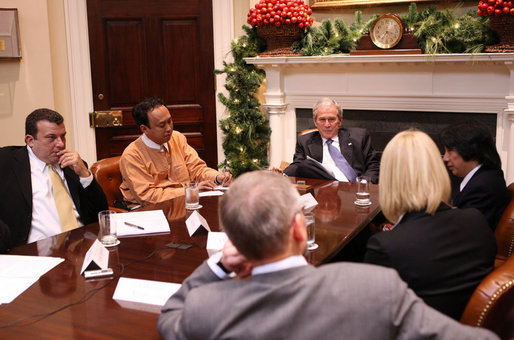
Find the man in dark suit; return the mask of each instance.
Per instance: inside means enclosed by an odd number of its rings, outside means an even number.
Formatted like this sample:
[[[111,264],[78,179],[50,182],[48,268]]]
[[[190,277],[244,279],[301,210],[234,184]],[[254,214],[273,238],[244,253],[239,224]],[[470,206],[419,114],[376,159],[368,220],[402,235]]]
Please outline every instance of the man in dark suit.
[[[50,109],[37,109],[27,116],[25,126],[26,134],[25,138],[26,146],[7,146],[0,149],[0,222],[1,234],[0,253],[10,248],[57,234],[97,220],[97,213],[108,208],[104,193],[77,152],[66,148],[65,139],[66,132],[62,115]]]
[[[451,203],[455,206],[461,208],[473,207],[481,211],[487,219],[490,227],[495,230],[501,216],[511,200],[510,194],[506,186],[503,172],[501,168],[501,161],[493,139],[487,127],[478,121],[472,120],[450,125],[441,131],[440,138],[445,150],[443,158],[452,174],[459,179],[453,184]]]
[[[298,192],[286,178],[274,172],[263,171],[243,174],[231,186],[220,202],[220,221],[229,239],[221,255],[212,257],[195,270],[163,307],[158,323],[159,332],[166,339],[403,339],[464,339],[468,338],[497,339],[495,335],[487,330],[461,325],[424,304],[405,284],[394,270],[376,266],[352,263],[341,263],[326,265],[316,268],[308,264],[302,254],[306,251],[307,232]],[[229,275],[232,271],[243,277],[251,272],[250,280],[232,280]]]
[[[318,130],[298,137],[293,163],[288,166],[283,172],[290,176],[294,176],[354,182],[357,176],[368,176],[374,184],[378,182],[379,166],[379,159],[371,144],[371,139],[366,129],[356,128],[341,128],[343,118],[341,106],[336,101],[329,98],[323,98],[313,107],[313,117],[314,123]]]

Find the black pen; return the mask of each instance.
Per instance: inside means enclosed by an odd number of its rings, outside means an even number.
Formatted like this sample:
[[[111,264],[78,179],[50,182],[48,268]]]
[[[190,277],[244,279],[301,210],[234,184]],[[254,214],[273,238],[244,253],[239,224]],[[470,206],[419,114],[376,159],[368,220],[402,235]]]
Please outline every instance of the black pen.
[[[128,222],[124,222],[125,225],[132,227],[137,228],[141,230],[144,230],[144,228],[138,225]]]

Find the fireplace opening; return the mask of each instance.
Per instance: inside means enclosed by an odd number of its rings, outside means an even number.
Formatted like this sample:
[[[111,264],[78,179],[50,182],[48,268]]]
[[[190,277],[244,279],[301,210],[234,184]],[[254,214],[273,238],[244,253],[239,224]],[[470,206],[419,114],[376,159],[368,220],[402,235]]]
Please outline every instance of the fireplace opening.
[[[406,129],[413,127],[425,132],[436,142],[442,153],[443,149],[438,141],[438,135],[441,130],[448,125],[458,122],[473,119],[483,122],[490,130],[494,139],[496,135],[496,123],[497,115],[488,113],[423,112],[356,110],[344,109],[342,127],[358,127],[365,128],[369,131],[372,141],[373,148],[381,154],[387,144],[395,134]],[[312,118],[312,109],[301,109],[296,109],[297,135],[303,130],[315,127]]]

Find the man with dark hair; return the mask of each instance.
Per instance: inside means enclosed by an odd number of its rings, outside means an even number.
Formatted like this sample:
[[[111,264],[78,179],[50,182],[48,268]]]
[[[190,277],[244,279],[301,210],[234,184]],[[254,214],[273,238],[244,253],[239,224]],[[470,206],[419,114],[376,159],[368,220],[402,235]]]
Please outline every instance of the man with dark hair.
[[[462,325],[425,305],[399,277],[395,270],[377,266],[345,262],[326,265],[316,268],[308,264],[302,254],[306,251],[307,231],[299,195],[289,180],[274,172],[261,171],[242,174],[231,186],[220,202],[220,222],[229,239],[222,254],[215,255],[201,265],[183,282],[181,287],[166,303],[158,320],[158,330],[165,339],[392,339],[497,339],[489,330]],[[243,278],[251,273],[250,280],[231,280],[231,271]]]
[[[373,184],[378,182],[379,166],[379,159],[371,144],[371,139],[366,129],[356,128],[345,128],[341,127],[343,116],[342,108],[338,102],[329,98],[321,98],[313,108],[313,120],[317,130],[298,137],[295,153],[293,161],[284,171],[287,175],[310,178],[317,178],[350,182],[355,182],[356,176],[369,176]]]
[[[451,173],[459,179],[452,187],[452,204],[460,208],[474,207],[481,211],[487,219],[491,228],[495,229],[502,214],[511,200],[510,194],[506,186],[503,172],[501,168],[501,161],[493,139],[487,127],[478,121],[472,120],[449,125],[440,132],[440,140],[445,150],[443,158]]]
[[[222,173],[208,167],[204,161],[200,159],[196,151],[188,144],[185,136],[179,132],[173,130],[173,124],[170,112],[162,100],[155,98],[149,98],[140,103],[133,108],[132,114],[141,131],[142,135],[125,149],[120,160],[120,168],[123,179],[120,189],[126,202],[134,204],[142,204],[163,202],[178,196],[184,195],[184,187],[192,181],[198,182],[199,189],[211,189],[218,185],[228,186],[233,178],[229,172]]]
[[[0,149],[0,222],[2,240],[0,240],[0,252],[22,244],[35,241],[97,221],[97,212],[108,208],[104,193],[77,152],[66,148],[66,131],[62,116],[55,111],[48,109],[37,109],[27,116],[25,127],[26,133],[25,138],[26,146],[7,146]]]

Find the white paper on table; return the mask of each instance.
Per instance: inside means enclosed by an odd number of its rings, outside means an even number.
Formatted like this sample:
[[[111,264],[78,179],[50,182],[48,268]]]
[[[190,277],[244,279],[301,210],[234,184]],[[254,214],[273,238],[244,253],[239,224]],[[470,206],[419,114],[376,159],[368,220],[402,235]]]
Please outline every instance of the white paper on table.
[[[113,297],[122,307],[140,310],[155,313],[160,313],[161,308],[166,302],[181,286],[181,284],[156,281],[127,278],[122,277],[119,280],[115,291]]]
[[[208,254],[209,257],[213,255],[215,253],[222,250],[224,246],[228,239],[228,238],[225,232],[209,232],[208,234],[206,247]]]
[[[307,212],[305,213],[312,211],[318,204],[318,203],[311,193],[306,193],[308,194],[305,194],[300,197],[300,201],[303,207],[304,212]]]
[[[6,255],[0,255],[0,303],[9,303],[22,293],[38,280],[41,276],[65,260],[63,258],[36,256]]]
[[[307,155],[307,160],[311,162],[312,162],[313,165],[326,172],[330,175],[335,178],[335,176],[334,172],[330,169],[326,167],[320,162],[310,156]]]
[[[169,233],[170,229],[169,224],[162,210],[152,210],[150,211],[143,211],[120,213],[114,215],[117,226],[117,236],[127,236],[160,233]],[[126,222],[142,227],[143,230],[136,227],[125,225]]]
[[[86,252],[83,264],[81,270],[80,274],[82,274],[89,266],[93,261],[101,269],[108,269],[109,252],[105,246],[96,238],[90,249]]]
[[[186,222],[186,226],[188,230],[189,236],[192,236],[200,226],[204,227],[207,231],[211,231],[209,226],[205,218],[199,214],[197,210],[195,210],[185,222]]]
[[[199,196],[202,197],[215,196],[219,196],[223,195],[223,192],[219,190],[213,190],[209,191],[204,191],[199,193]]]

